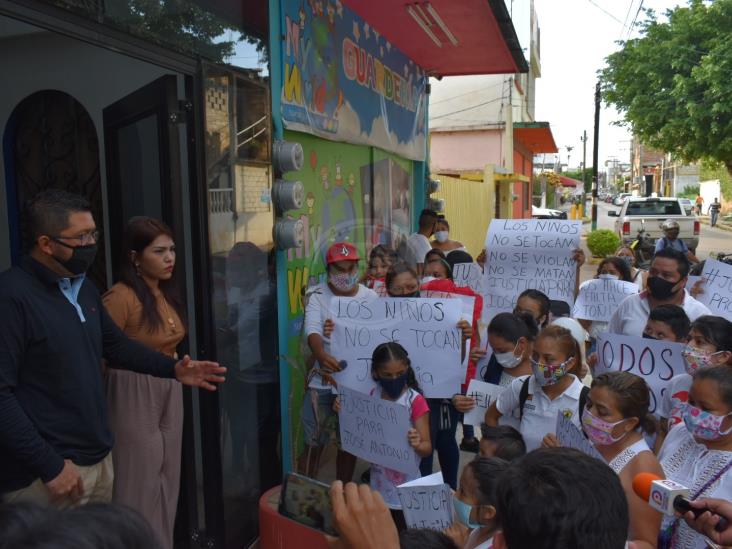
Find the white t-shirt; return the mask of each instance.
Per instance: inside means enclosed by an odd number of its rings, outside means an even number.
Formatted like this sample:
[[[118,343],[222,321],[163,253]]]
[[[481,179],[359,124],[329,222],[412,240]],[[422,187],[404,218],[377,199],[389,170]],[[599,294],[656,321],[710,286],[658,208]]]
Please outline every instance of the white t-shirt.
[[[477,544],[477,541],[480,536],[481,528],[476,528],[470,532],[467,542],[465,546],[474,549],[492,549],[493,545],[492,541],[493,537],[490,538],[481,544]]]
[[[414,233],[406,240],[406,253],[404,258],[403,258],[406,263],[413,268],[416,268],[417,264],[423,264],[427,253],[433,249],[427,237],[419,233]]]
[[[642,293],[629,296],[623,300],[611,318],[608,333],[632,336],[642,336],[650,314],[650,309],[647,291]],[[707,307],[692,297],[688,292],[684,290],[684,300],[681,306],[692,322],[701,316],[712,314]]]
[[[666,477],[690,489],[690,499],[707,498],[716,498],[732,500],[732,469],[719,476],[719,474],[732,460],[732,452],[719,450],[710,450],[695,441],[683,423],[671,428],[659,453],[659,460]],[[689,549],[706,549],[707,545],[704,540],[704,536],[689,528],[683,520],[678,520],[674,537],[674,547]],[[662,531],[674,523],[674,517],[663,516]],[[713,481],[703,492],[698,493],[709,481]]]
[[[320,334],[323,340],[325,353],[330,353],[330,338],[323,337],[323,328],[325,320],[331,317],[330,308],[330,304],[333,297],[335,297],[328,284],[324,282],[308,289],[306,294],[308,298],[304,319],[305,337],[309,337],[312,334]],[[360,284],[359,283],[357,293],[353,297],[359,299],[370,299],[379,297],[374,291]],[[331,389],[330,385],[323,384],[320,376],[314,376],[308,387],[319,389]],[[315,367],[319,369],[321,365],[317,361]]]
[[[497,423],[502,426],[509,426],[515,428],[516,430],[520,430],[520,411],[516,408],[512,413],[503,415]],[[506,389],[517,379],[525,380],[528,376],[526,375],[516,377],[507,374],[505,370],[501,372],[501,376],[499,382],[499,386]]]
[[[688,394],[692,384],[693,378],[689,374],[683,373],[673,377],[668,383],[661,402],[661,407],[659,411],[660,416],[668,419],[668,424],[669,430],[675,425],[683,422],[682,417],[682,412],[683,406],[688,400]]]
[[[553,400],[546,396],[541,386],[537,384],[533,375],[529,377],[528,396],[524,405],[523,416],[519,429],[525,441],[527,452],[539,448],[545,435],[556,432],[557,416],[560,411],[577,427],[581,429],[579,407],[579,401],[583,385],[576,376],[569,374],[572,378],[572,383],[563,393]],[[498,411],[504,416],[516,413],[516,417],[520,416],[519,406],[521,389],[525,378],[517,378],[498,398],[496,404]]]

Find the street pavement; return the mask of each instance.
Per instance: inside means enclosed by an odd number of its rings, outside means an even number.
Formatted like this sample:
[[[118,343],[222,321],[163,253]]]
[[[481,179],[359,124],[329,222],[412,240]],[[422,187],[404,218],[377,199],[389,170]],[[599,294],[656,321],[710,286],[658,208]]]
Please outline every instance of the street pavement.
[[[718,252],[732,253],[732,233],[717,228],[713,228],[708,225],[702,224],[701,229],[700,241],[696,253],[697,257],[701,260],[709,258],[711,254],[715,257]],[[598,229],[607,229],[614,230],[614,223],[617,218],[608,216],[608,211],[613,210],[619,211],[620,207],[615,206],[602,202],[598,203]],[[594,277],[597,271],[597,267],[588,262],[581,268],[580,279],[583,282]],[[589,251],[586,246],[586,239],[583,238],[582,243],[587,259],[590,257]],[[590,222],[584,225],[584,235],[590,232],[591,226]],[[588,214],[591,212],[588,206]]]

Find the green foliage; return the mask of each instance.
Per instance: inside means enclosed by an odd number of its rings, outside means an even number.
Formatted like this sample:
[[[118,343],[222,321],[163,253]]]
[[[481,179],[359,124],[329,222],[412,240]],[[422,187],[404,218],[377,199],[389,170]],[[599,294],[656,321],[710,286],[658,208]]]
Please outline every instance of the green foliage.
[[[569,171],[563,174],[568,177],[584,182],[584,193],[590,193],[592,189],[592,174],[593,168],[589,167],[587,168],[575,171]]]
[[[677,197],[682,198],[686,198],[695,199],[700,193],[700,185],[694,185],[692,186],[685,186],[682,192],[677,193]]]
[[[729,172],[721,163],[708,160],[702,160],[701,164],[700,177],[701,181],[713,180],[718,179],[720,182],[721,195],[728,200],[732,200],[732,177]]]
[[[688,7],[678,7],[667,12],[669,22],[658,22],[652,11],[646,11],[647,19],[641,26],[641,37],[624,42],[622,49],[607,57],[607,66],[601,72],[602,91],[605,102],[615,106],[624,116],[624,124],[629,125],[644,144],[671,153],[687,163],[706,158],[723,163],[728,170],[732,170],[732,82],[729,77],[732,67],[732,49],[729,45],[732,26],[732,0],[716,0],[712,2],[690,0]]]
[[[620,245],[620,237],[613,231],[609,229],[599,229],[590,232],[587,239],[587,245],[593,256],[598,257],[606,257],[614,253]]]
[[[106,3],[77,0],[52,0],[53,3],[118,27],[129,33],[183,52],[196,54],[213,61],[223,62],[235,53],[234,44],[243,40],[256,45],[258,53],[264,49],[264,44],[256,38],[241,35],[234,41],[221,39],[228,31],[233,30],[235,36],[238,30],[205,7],[205,3],[192,0],[114,0]]]

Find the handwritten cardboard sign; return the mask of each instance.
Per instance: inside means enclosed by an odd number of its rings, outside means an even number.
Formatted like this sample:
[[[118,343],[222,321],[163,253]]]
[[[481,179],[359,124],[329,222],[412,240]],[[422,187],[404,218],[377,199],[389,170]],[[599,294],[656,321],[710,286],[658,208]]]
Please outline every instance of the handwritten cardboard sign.
[[[481,295],[484,293],[484,284],[483,269],[476,263],[458,263],[453,266],[452,272],[455,285],[459,287],[468,287],[477,293]]]
[[[650,413],[656,413],[671,378],[686,371],[682,354],[685,344],[647,339],[641,337],[604,333],[597,336],[598,345],[597,350],[598,362],[595,368],[595,375],[607,371],[626,371],[642,377],[646,382],[651,390]]]
[[[374,349],[381,343],[395,340],[406,349],[420,386],[427,398],[450,397],[459,392],[465,373],[461,362],[462,334],[457,325],[462,316],[463,304],[459,299],[395,298],[365,299],[334,297],[331,303],[331,317],[336,327],[331,337],[331,354],[340,361],[346,361],[348,367],[334,376],[338,384],[366,393],[370,392],[374,385],[371,370],[371,360]]]
[[[452,491],[449,485],[445,484],[441,472],[440,472],[405,483],[397,487],[397,491],[402,507],[406,523],[408,528],[424,528],[442,531],[451,525],[453,521]]]
[[[573,251],[580,247],[581,221],[553,220],[499,219],[491,221],[486,239],[487,260],[484,271],[484,286],[483,290],[485,313],[484,318],[489,319],[499,313],[513,310],[519,294],[528,289],[539,289],[551,299],[564,301],[573,306],[576,280],[576,262],[572,259]]]
[[[732,266],[717,260],[709,259],[705,261],[702,278],[705,282],[702,287],[703,293],[699,294],[696,299],[705,304],[714,315],[722,316],[728,320],[732,321]],[[692,286],[687,282],[687,288]]]
[[[505,388],[497,385],[474,379],[470,381],[466,395],[475,399],[475,407],[468,412],[464,414],[463,424],[479,426],[485,421],[485,414],[492,403],[496,401]]]
[[[561,446],[576,449],[590,456],[606,462],[591,442],[587,439],[579,428],[575,425],[560,411],[557,416],[556,433],[557,438]]]
[[[609,321],[612,315],[616,311],[619,304],[628,296],[639,292],[638,284],[607,278],[591,279],[581,285],[578,297],[573,309],[572,317],[576,319],[582,319],[596,321]]]
[[[413,448],[408,444],[407,433],[412,427],[408,407],[381,398],[360,393],[343,386],[339,386],[339,398],[340,402],[339,423],[342,449],[369,462],[411,475],[419,475],[419,459]]]

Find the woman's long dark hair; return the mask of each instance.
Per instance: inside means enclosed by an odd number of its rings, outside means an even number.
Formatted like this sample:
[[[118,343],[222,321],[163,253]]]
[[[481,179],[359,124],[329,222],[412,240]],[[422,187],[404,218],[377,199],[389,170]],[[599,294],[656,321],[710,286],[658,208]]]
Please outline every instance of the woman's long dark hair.
[[[172,230],[162,221],[147,216],[138,216],[130,219],[125,228],[123,237],[122,254],[118,276],[118,280],[132,289],[142,304],[142,312],[143,322],[150,333],[154,332],[164,326],[164,320],[161,316],[157,304],[156,299],[147,283],[137,273],[132,255],[133,251],[139,256],[158,236],[165,235],[173,239]],[[185,326],[185,308],[178,288],[174,271],[173,278],[159,281],[159,288],[166,301],[176,312]]]

